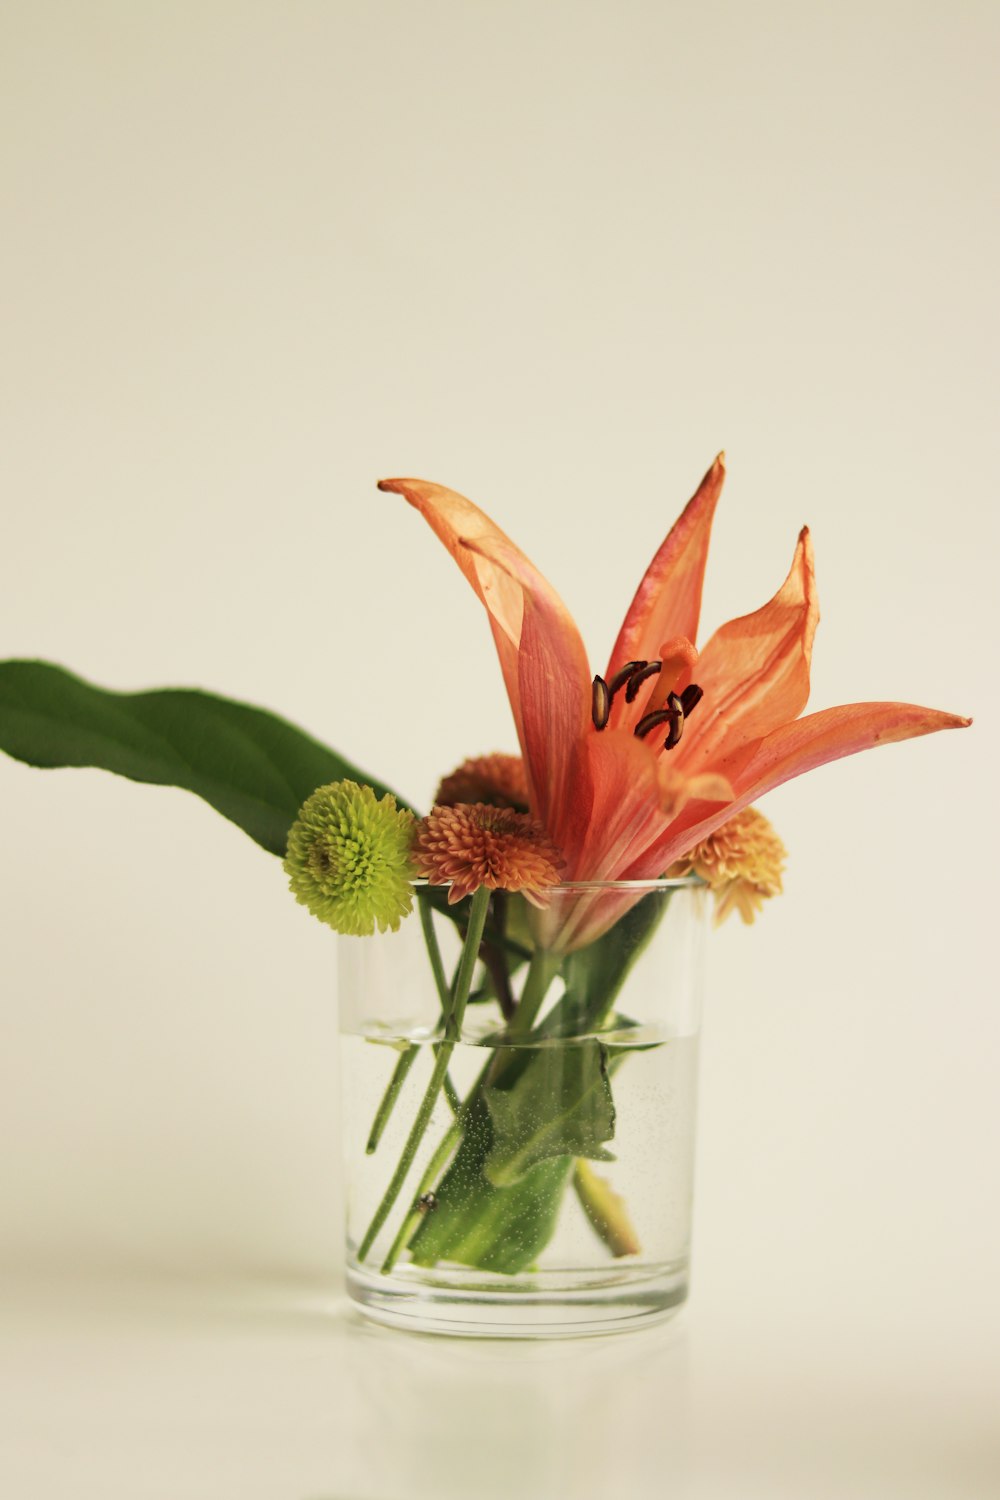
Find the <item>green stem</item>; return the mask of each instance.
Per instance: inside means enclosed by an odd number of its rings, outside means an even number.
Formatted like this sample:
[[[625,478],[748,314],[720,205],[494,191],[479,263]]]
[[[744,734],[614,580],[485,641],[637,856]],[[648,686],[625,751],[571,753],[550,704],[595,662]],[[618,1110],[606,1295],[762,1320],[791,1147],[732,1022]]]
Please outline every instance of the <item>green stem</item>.
[[[377,1148],[406,1079],[418,1055],[419,1047],[410,1046],[400,1056],[375,1115],[366,1146],[366,1154],[373,1154]],[[433,923],[433,913],[429,902],[421,899],[418,894],[417,903],[423,933],[443,1015],[447,1015],[450,1004],[450,991]],[[451,1078],[446,1073],[443,1086],[450,1106],[455,1114],[460,1106],[460,1099]]]
[[[416,1059],[419,1050],[416,1046],[408,1045],[405,1051],[400,1055],[374,1118],[366,1146],[366,1154],[371,1154],[375,1152],[406,1078]]]
[[[459,1101],[455,1119],[442,1139],[420,1181],[416,1194],[417,1204],[424,1194],[433,1188],[455,1147],[461,1139],[469,1116],[482,1088],[489,1078],[493,1058],[484,1067],[464,1101]],[[384,1275],[392,1269],[402,1249],[407,1246],[423,1215],[416,1204],[409,1211],[389,1249],[381,1270]]]
[[[462,1100],[448,1072],[444,1074],[443,1086],[445,1095],[448,1103],[454,1115],[458,1116],[462,1107]]]
[[[473,896],[468,927],[449,1008],[445,1018],[444,1039],[439,1045],[432,1074],[396,1169],[358,1251],[359,1261],[364,1261],[392,1208],[410,1170],[428,1125],[446,1074],[452,1051],[459,1038],[488,908],[490,893],[488,887],[480,887]]]
[[[424,938],[443,1014],[447,1016],[450,1000],[450,991],[433,923],[433,912],[429,901],[422,899],[418,892],[416,900]]]
[[[416,1195],[417,1203],[433,1187],[462,1134],[464,1117],[459,1113],[444,1135],[419,1182]],[[404,1219],[388,1251],[381,1268],[381,1274],[388,1274],[393,1268],[400,1253],[407,1244],[422,1218],[422,1211],[417,1207],[411,1207]]]
[[[544,949],[537,949],[532,956],[520,999],[513,1017],[508,1027],[508,1034],[513,1039],[521,1039],[532,1029],[553,978],[557,972],[561,961],[561,956]]]
[[[441,1005],[443,1016],[447,1016],[450,1004],[451,989],[448,983],[433,922],[433,912],[430,902],[421,900],[418,895],[417,901],[423,933]],[[457,1115],[461,1107],[461,1098],[447,1071],[444,1076],[444,1091],[453,1114]]]

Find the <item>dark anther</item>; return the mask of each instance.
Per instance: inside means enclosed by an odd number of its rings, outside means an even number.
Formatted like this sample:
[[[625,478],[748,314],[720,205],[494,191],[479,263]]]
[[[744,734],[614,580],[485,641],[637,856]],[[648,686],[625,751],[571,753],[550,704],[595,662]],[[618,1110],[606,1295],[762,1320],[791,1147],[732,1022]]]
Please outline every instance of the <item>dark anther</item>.
[[[592,717],[594,725],[597,730],[601,730],[607,725],[611,703],[611,696],[608,685],[600,675],[594,677],[592,693]]]
[[[686,687],[681,695],[681,702],[683,710],[685,716],[689,716],[704,696],[703,689],[695,683],[691,683]]]
[[[664,708],[650,712],[641,719],[634,730],[635,735],[642,738],[653,729],[664,724],[669,724],[668,735],[664,743],[664,748],[671,751],[680,740],[683,730],[685,714],[682,698],[670,692]]]
[[[677,716],[671,707],[650,712],[640,719],[633,732],[638,738],[643,738],[653,729],[662,724],[673,721]]]
[[[427,1192],[420,1197],[417,1202],[416,1207],[417,1212],[425,1215],[437,1209],[439,1205],[439,1201],[436,1195],[432,1192]]]
[[[672,692],[667,698],[667,710],[671,715],[670,728],[663,747],[667,750],[672,750],[680,740],[683,729],[685,714],[682,699]]]
[[[642,660],[635,660],[625,664],[609,683],[609,694],[611,699],[632,676],[638,669],[646,667],[647,663]]]
[[[661,670],[662,664],[659,660],[645,663],[640,669],[633,672],[629,680],[626,692],[626,703],[632,703],[637,695],[639,688],[644,681]]]

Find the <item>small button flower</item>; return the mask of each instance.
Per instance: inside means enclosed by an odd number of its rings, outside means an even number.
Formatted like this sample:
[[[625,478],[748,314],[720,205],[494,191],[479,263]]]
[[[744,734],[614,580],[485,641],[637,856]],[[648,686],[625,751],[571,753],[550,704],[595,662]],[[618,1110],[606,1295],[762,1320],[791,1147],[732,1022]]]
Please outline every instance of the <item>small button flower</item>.
[[[527,812],[529,807],[529,795],[524,764],[521,756],[499,753],[467,759],[440,783],[435,800],[435,805],[450,806],[459,803],[484,803],[499,807],[508,807],[520,812]]]
[[[366,936],[389,929],[395,931],[413,906],[412,867],[409,848],[416,820],[411,812],[398,808],[391,794],[378,799],[371,788],[345,779],[319,788],[306,800],[290,832],[284,867],[294,898],[318,918],[342,934]]]
[[[544,906],[546,889],[558,883],[563,860],[541,825],[525,814],[481,803],[435,807],[418,825],[412,851],[418,869],[432,884],[449,885],[448,903],[454,903],[482,887],[522,893],[533,905]]]

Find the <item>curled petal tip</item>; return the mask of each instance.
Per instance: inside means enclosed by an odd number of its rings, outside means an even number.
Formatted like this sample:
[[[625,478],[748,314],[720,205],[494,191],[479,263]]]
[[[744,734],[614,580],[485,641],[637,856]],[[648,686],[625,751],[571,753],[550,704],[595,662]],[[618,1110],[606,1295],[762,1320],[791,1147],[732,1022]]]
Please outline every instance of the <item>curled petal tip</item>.
[[[798,538],[797,548],[801,553],[805,563],[808,575],[808,588],[815,617],[815,622],[818,622],[819,614],[815,590],[815,555],[809,526],[805,525],[801,528]]]
[[[702,487],[710,482],[713,486],[721,487],[726,475],[726,456],[724,450],[720,450],[716,455],[705,473],[701,482]]]
[[[876,733],[875,742],[888,741],[908,737],[913,734],[920,734],[944,730],[970,727],[973,722],[973,718],[944,711],[902,704],[886,706],[899,709],[899,722],[914,726],[901,735],[897,731],[896,725],[890,723],[885,732]]]
[[[725,478],[724,454],[720,453],[714,460],[644,574],[624,620],[608,663],[607,681],[630,660],[650,660],[659,642],[674,637],[696,638],[711,524]]]

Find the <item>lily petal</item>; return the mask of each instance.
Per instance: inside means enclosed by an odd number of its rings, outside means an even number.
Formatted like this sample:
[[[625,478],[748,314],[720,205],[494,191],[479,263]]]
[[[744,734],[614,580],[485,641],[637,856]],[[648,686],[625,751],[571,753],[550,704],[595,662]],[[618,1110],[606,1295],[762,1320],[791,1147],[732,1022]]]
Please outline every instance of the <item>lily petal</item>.
[[[705,804],[691,803],[643,858],[641,872],[629,871],[630,878],[644,878],[662,865],[664,869],[736,813],[782,783],[822,765],[870,748],[947,729],[967,727],[973,721],[966,717],[909,704],[890,702],[874,702],[839,706],[812,714],[779,728],[763,738],[737,777],[733,776],[735,798],[729,805],[707,809]]]
[[[568,624],[545,595],[533,593],[524,585],[521,643],[518,655],[518,706],[515,712],[532,801],[532,809],[561,849],[560,836],[566,817],[572,815],[575,801],[574,764],[578,744],[596,736],[590,724],[591,685],[586,654],[572,619]]]
[[[818,712],[781,727],[765,737],[737,781],[737,799],[740,806],[796,776],[834,760],[868,749],[947,729],[969,727],[971,718],[910,704],[891,702],[875,702],[839,706]]]
[[[521,590],[510,583],[506,573],[498,573],[471,551],[466,544],[485,539],[500,538],[512,548],[513,543],[481,510],[463,496],[440,485],[416,479],[395,478],[378,481],[380,491],[399,493],[421,514],[447,548],[488,610],[494,631],[516,652],[521,633]],[[513,654],[505,664],[502,653],[501,662],[506,680],[508,665],[513,672],[516,683],[516,663]],[[547,582],[538,574],[538,586],[548,589]]]
[[[662,828],[657,758],[650,746],[625,730],[591,732],[579,745],[575,776],[576,797],[565,808],[559,846],[567,860],[563,879],[577,882],[617,880],[622,869],[634,862]],[[596,887],[584,891],[568,906],[562,905],[546,920],[535,920],[536,936],[543,945],[568,951],[591,941],[621,917],[642,896],[634,891],[611,891]]]
[[[724,453],[719,454],[656,554],[641,581],[624,620],[610,658],[606,678],[610,680],[628,661],[653,659],[660,643],[672,637],[685,637],[693,643],[696,638],[712,520],[725,477]]]
[[[444,487],[418,479],[390,479],[379,482],[380,490],[399,493],[422,514],[456,561],[487,610],[525,762],[533,813],[549,826],[551,813],[565,796],[573,748],[589,724],[590,676],[586,653],[574,621],[556,591],[513,542],[470,500]]]
[[[657,755],[651,746],[626,730],[609,729],[601,733],[590,733],[580,745],[576,774],[577,788],[587,787],[589,795],[566,807],[561,839],[554,837],[567,860],[566,880],[611,879],[647,845],[662,825]]]
[[[809,528],[802,529],[788,576],[772,600],[755,613],[727,622],[708,640],[697,661],[697,680],[704,693],[691,728],[674,754],[678,762],[688,773],[711,766],[729,775],[728,758],[744,746],[796,718],[807,702],[812,643],[819,617]]]
[[[691,801],[720,803],[733,801],[735,794],[731,783],[724,777],[716,773],[706,772],[689,778],[674,769],[668,758],[664,757],[659,760],[658,768],[661,811],[672,822]]]

